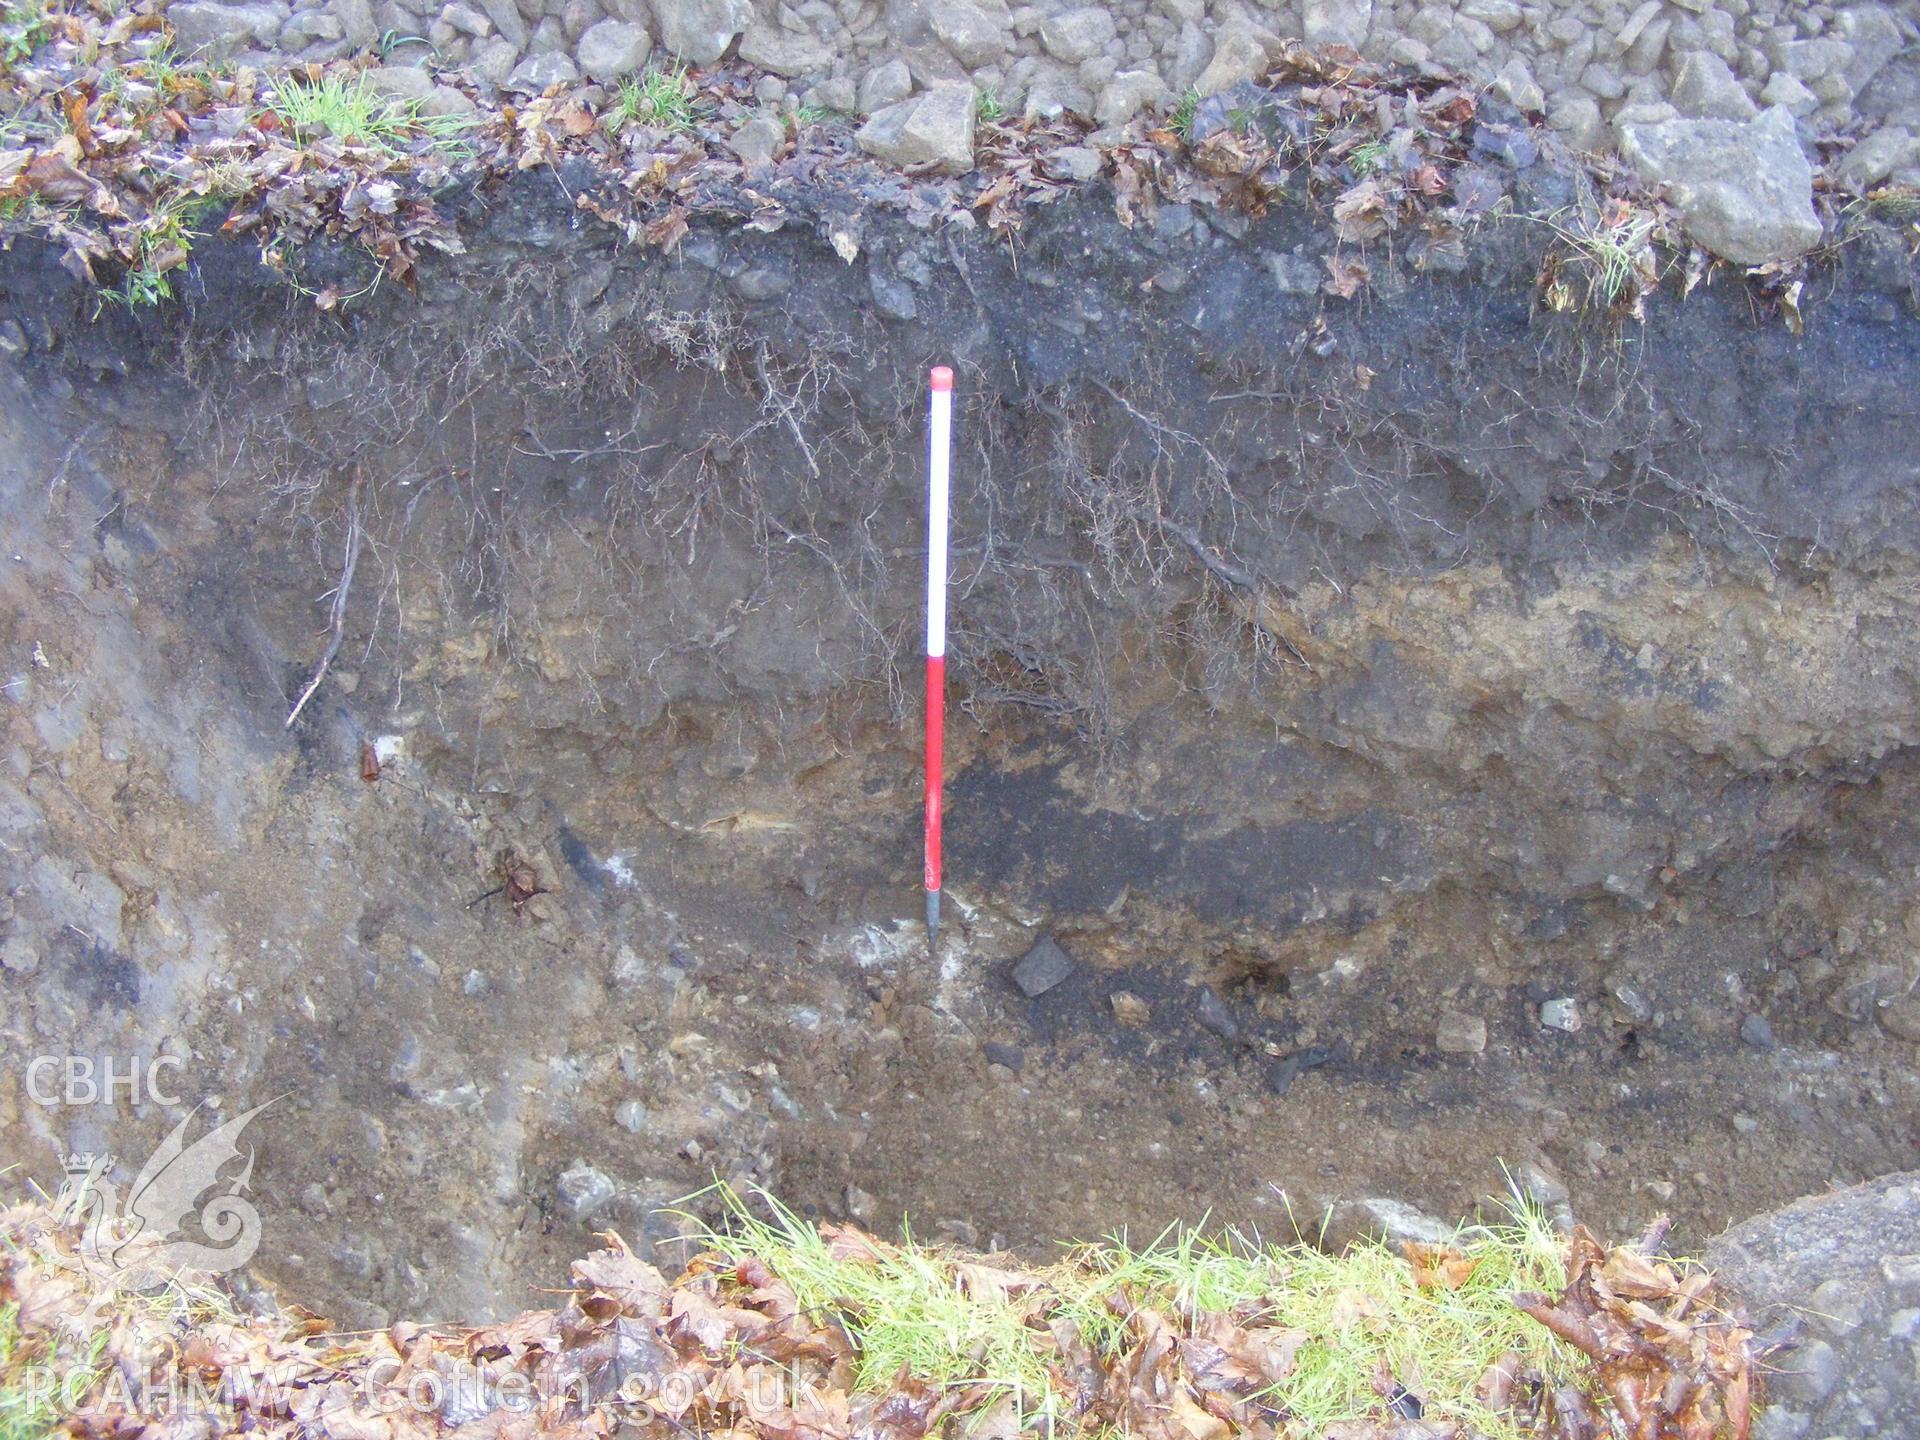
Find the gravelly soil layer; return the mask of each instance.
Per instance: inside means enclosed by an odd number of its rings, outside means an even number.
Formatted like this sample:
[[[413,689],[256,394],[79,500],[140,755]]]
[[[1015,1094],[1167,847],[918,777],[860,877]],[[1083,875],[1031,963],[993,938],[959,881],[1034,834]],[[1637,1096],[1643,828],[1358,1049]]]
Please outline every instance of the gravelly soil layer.
[[[1623,1233],[1670,1207],[1687,1245],[1768,1204],[1912,1163],[1919,934],[1913,437],[1920,389],[1913,264],[1871,232],[1804,290],[1799,337],[1723,277],[1624,332],[1533,311],[1541,226],[1491,226],[1453,276],[1414,275],[1380,252],[1360,303],[1316,290],[1333,240],[1291,209],[1251,223],[1171,206],[1127,230],[1096,193],[1033,214],[1017,249],[875,219],[850,265],[810,233],[693,232],[671,258],[619,248],[543,173],[456,201],[469,252],[326,317],[240,248],[202,241],[179,310],[104,315],[30,242],[0,258],[0,311],[30,342],[5,375],[1,825],[6,1053],[179,1053],[181,1107],[42,1107],[16,1064],[0,1077],[0,1135],[45,1185],[70,1151],[112,1149],[129,1170],[197,1099],[226,1115],[284,1093],[255,1125],[265,1273],[348,1320],[430,1309],[508,1313],[597,1226],[667,1235],[655,1208],[712,1175],[768,1180],[815,1211],[1018,1245],[1202,1213],[1271,1229],[1336,1199],[1388,1194],[1455,1214],[1502,1182],[1497,1160],[1550,1166],[1598,1225]],[[936,963],[918,932],[915,707],[922,369],[959,368],[950,882],[965,919]],[[1077,969],[1031,1000],[1008,971],[1042,933],[1057,934]],[[356,556],[330,671],[287,727],[331,639],[330,607],[349,550]],[[349,260],[312,250],[303,273],[350,288]]]

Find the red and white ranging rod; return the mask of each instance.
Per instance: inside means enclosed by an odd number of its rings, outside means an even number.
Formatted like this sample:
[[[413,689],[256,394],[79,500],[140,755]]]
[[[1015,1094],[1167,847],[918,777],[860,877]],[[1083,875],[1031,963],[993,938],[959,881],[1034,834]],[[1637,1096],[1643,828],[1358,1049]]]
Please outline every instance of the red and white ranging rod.
[[[944,683],[951,416],[953,373],[949,367],[934,367],[930,374],[930,430],[925,727],[924,878],[929,953],[936,951],[940,912],[944,709]]]

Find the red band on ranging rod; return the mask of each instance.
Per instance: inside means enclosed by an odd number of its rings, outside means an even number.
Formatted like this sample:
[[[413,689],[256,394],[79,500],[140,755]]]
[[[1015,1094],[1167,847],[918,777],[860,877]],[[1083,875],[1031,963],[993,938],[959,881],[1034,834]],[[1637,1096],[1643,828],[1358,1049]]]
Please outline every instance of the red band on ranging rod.
[[[932,656],[926,660],[926,685],[927,707],[925,753],[924,882],[926,890],[938,892],[941,887],[941,854],[942,830],[944,657]]]
[[[943,750],[944,730],[944,676],[952,371],[943,365],[930,371],[929,476],[925,738],[924,880],[929,951],[937,945],[941,883]]]

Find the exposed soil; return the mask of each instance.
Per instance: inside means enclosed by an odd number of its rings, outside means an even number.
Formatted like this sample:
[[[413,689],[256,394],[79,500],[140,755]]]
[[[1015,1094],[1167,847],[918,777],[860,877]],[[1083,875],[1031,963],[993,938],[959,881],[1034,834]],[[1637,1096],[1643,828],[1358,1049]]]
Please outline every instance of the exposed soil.
[[[1335,248],[1297,211],[1252,222],[1177,206],[1128,231],[1097,194],[1037,214],[1018,252],[877,221],[852,267],[812,235],[695,231],[672,258],[622,248],[542,173],[452,202],[470,251],[342,319],[320,316],[240,247],[204,244],[182,310],[98,319],[47,251],[0,256],[0,307],[34,343],[4,382],[5,847],[7,1051],[185,1055],[182,1090],[225,1114],[284,1095],[257,1127],[264,1275],[351,1322],[409,1313],[509,1314],[604,1225],[655,1241],[675,1228],[655,1208],[719,1175],[767,1183],[808,1211],[1042,1252],[1059,1237],[1201,1216],[1272,1230],[1341,1198],[1388,1194],[1455,1215],[1530,1160],[1563,1174],[1578,1212],[1617,1234],[1671,1209],[1682,1248],[1769,1204],[1913,1163],[1917,692],[1911,437],[1920,387],[1910,259],[1869,235],[1808,294],[1805,337],[1754,319],[1737,285],[1710,285],[1625,334],[1534,313],[1538,227],[1491,226],[1458,277],[1415,276],[1381,253],[1361,304],[1276,287],[1270,259]],[[922,366],[961,369],[949,870],[960,921],[934,961],[919,925],[914,668]],[[14,1065],[0,1079],[0,1134],[36,1176],[73,1151],[111,1148],[129,1165],[185,1112],[38,1107]],[[328,606],[355,526],[362,538],[337,659],[290,729],[285,723],[328,646]],[[1008,970],[1046,932],[1078,962],[1069,981],[1029,1001]],[[1438,1049],[1447,1016],[1484,1021],[1484,1052]],[[542,894],[497,894],[509,856],[530,864]],[[1583,1027],[1544,1028],[1540,1004],[1571,996]],[[1114,991],[1145,1002],[1146,1024],[1120,1024]],[[910,322],[878,308],[897,287],[915,298]]]

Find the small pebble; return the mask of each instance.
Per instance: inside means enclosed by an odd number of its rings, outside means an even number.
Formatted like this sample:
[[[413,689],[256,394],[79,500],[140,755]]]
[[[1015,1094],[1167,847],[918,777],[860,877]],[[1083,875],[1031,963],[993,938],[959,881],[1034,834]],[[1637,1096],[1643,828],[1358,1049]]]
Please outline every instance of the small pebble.
[[[1073,973],[1075,967],[1073,961],[1051,936],[1041,938],[1013,969],[1013,980],[1027,998],[1036,998],[1059,985]]]
[[[1540,1023],[1548,1028],[1568,1033],[1577,1032],[1582,1028],[1583,1022],[1576,998],[1563,996],[1546,1001],[1539,1008]]]
[[[1236,1042],[1240,1037],[1239,1027],[1226,1002],[1210,989],[1203,989],[1198,1004],[1198,1020],[1203,1027],[1228,1042]]]
[[[1141,1028],[1148,1024],[1151,1018],[1151,1012],[1147,1002],[1129,991],[1115,991],[1110,996],[1110,1003],[1117,1023],[1129,1028]]]
[[[1464,1055],[1479,1054],[1485,1050],[1487,1042],[1487,1028],[1484,1019],[1454,1011],[1446,1011],[1441,1014],[1436,1031],[1435,1047],[1443,1053]]]
[[[1771,1050],[1777,1048],[1778,1041],[1770,1022],[1762,1015],[1756,1013],[1747,1015],[1742,1022],[1740,1029],[1741,1038],[1749,1045],[1762,1050]]]
[[[1017,1073],[1024,1068],[1024,1053],[1018,1046],[998,1042],[988,1042],[983,1047],[983,1054],[990,1064],[996,1064]]]

